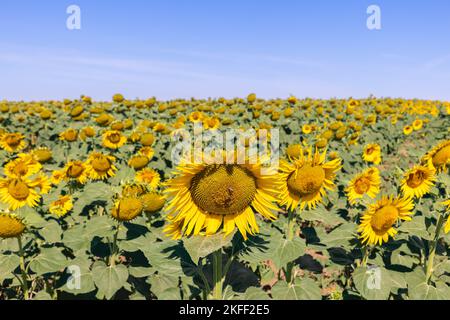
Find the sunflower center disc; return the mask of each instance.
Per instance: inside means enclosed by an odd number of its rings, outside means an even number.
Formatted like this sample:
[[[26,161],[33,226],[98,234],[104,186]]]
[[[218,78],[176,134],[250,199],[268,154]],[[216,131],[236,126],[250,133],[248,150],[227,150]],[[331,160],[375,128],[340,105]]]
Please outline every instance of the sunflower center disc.
[[[193,201],[201,210],[214,214],[229,215],[242,212],[250,205],[253,200],[257,190],[255,178],[250,171],[238,165],[210,165],[192,178],[191,183],[190,190]]]
[[[15,180],[11,181],[8,186],[8,191],[11,196],[17,200],[23,200],[27,199],[27,198],[30,193],[28,186],[23,182],[19,180]]]
[[[104,157],[98,157],[92,161],[92,167],[97,171],[101,172],[105,172],[109,170],[110,168],[110,163],[108,159]]]
[[[28,170],[28,169],[27,165],[23,162],[20,162],[14,167],[13,172],[18,176],[23,176],[27,174]]]
[[[19,145],[20,143],[20,138],[18,136],[14,135],[9,135],[6,139],[6,143],[10,146],[15,147]]]
[[[432,161],[434,166],[437,167],[443,166],[444,165],[448,162],[450,161],[450,145],[448,145],[439,150],[433,157]]]
[[[407,181],[407,185],[412,188],[416,188],[420,186],[423,182],[425,180],[425,176],[424,172],[420,171],[416,171],[418,172],[412,173],[410,174]]]
[[[72,178],[77,178],[82,174],[83,170],[84,170],[82,166],[78,164],[74,164],[70,166],[67,171],[68,176]]]
[[[305,165],[296,172],[293,172],[289,177],[287,183],[289,190],[296,195],[301,197],[313,194],[319,191],[326,177],[324,169],[320,166],[311,166],[309,164]]]
[[[361,194],[359,195],[364,194],[369,190],[370,186],[370,182],[366,177],[362,177],[355,182],[355,189],[356,193]]]
[[[374,230],[379,233],[383,234],[391,228],[397,220],[399,212],[395,206],[389,205],[381,208],[376,211],[373,216],[371,220],[371,225]]]
[[[111,135],[110,134],[109,140],[113,143],[119,143],[121,138],[121,136],[119,134],[115,133]]]

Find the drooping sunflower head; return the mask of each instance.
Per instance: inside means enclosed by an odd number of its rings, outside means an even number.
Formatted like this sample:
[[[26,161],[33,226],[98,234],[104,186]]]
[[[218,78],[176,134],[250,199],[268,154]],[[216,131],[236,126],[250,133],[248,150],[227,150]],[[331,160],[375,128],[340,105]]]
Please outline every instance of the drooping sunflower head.
[[[155,170],[150,168],[146,168],[136,173],[136,181],[141,182],[146,184],[152,189],[156,189],[158,186],[160,181],[160,177],[159,173]]]
[[[141,200],[143,205],[143,209],[146,214],[152,215],[160,211],[164,206],[166,201],[165,197],[155,192],[150,192],[141,196],[140,199]]]
[[[94,180],[103,180],[114,176],[117,169],[114,164],[115,159],[113,156],[107,155],[97,152],[93,152],[89,157],[86,163],[88,172],[90,178]]]
[[[383,196],[380,200],[370,206],[361,219],[358,231],[363,244],[372,245],[381,244],[388,241],[389,237],[393,237],[397,232],[395,228],[396,223],[401,220],[410,221],[414,205],[411,198],[404,198],[391,196],[389,197]]]
[[[25,231],[26,227],[22,220],[15,215],[6,213],[0,213],[0,238],[6,239],[7,238],[13,238],[20,237],[23,233]]]
[[[41,148],[34,149],[31,153],[39,163],[45,163],[51,160],[53,155],[51,149],[45,147],[41,147]]]
[[[430,192],[431,188],[436,180],[435,170],[425,166],[418,165],[414,167],[405,173],[403,179],[401,183],[401,189],[404,196],[409,197],[413,197],[420,198],[426,194]]]
[[[122,187],[122,191],[120,196],[117,197],[139,197],[151,190],[149,188],[146,184],[133,182],[131,183],[125,183]]]
[[[103,146],[104,146],[111,149],[117,149],[124,145],[126,143],[127,139],[120,131],[116,130],[107,130],[103,135]]]
[[[62,140],[72,142],[76,141],[78,138],[78,130],[71,128],[70,128],[65,131],[61,133],[60,132],[59,139]]]
[[[381,161],[381,148],[379,144],[368,144],[364,149],[363,156],[363,160],[367,162],[370,162],[375,164],[379,164]]]
[[[142,202],[139,198],[135,197],[125,197],[116,201],[113,208],[112,207],[111,216],[118,221],[125,222],[130,221],[134,219],[140,215],[143,211],[143,206]]]
[[[129,159],[128,164],[129,166],[136,170],[140,170],[146,167],[150,161],[148,157],[144,155],[138,154],[133,156]]]
[[[82,184],[85,184],[88,178],[88,173],[86,164],[84,162],[77,160],[73,160],[75,161],[69,161],[66,165],[63,170],[64,174],[64,179],[69,180],[73,180],[77,181]]]
[[[261,171],[262,163],[252,164],[234,164],[228,163],[216,164],[206,161],[202,163],[183,163],[177,169],[176,176],[166,183],[167,187],[165,191],[169,199],[167,208],[169,225],[164,229],[174,237],[196,235],[213,235],[222,227],[224,234],[227,235],[234,231],[235,225],[246,240],[248,234],[255,234],[259,230],[253,210],[257,211],[265,218],[273,220],[277,218],[273,212],[280,211],[275,204],[281,185],[277,171]]]
[[[346,190],[346,191],[350,204],[353,205],[357,202],[357,200],[362,198],[366,195],[373,199],[376,197],[380,190],[380,186],[381,182],[380,173],[378,169],[374,167],[367,169],[363,172],[355,176],[350,182]]]
[[[42,166],[39,162],[35,160],[33,156],[29,154],[25,154],[21,153],[23,154],[19,154],[17,158],[7,163],[4,168],[5,174],[9,177],[18,177],[16,178],[24,177],[28,177],[35,174],[41,170]]]
[[[57,215],[58,217],[62,217],[66,215],[73,207],[73,204],[72,197],[68,195],[63,195],[65,196],[60,196],[57,200],[51,203],[49,209],[50,213]]]
[[[17,152],[25,148],[26,147],[25,136],[20,133],[5,133],[1,135],[0,136],[0,147],[10,153]]]
[[[450,163],[450,140],[448,140],[440,143],[428,152],[422,159],[422,163],[434,169],[439,173],[443,171],[447,170],[447,167]]]
[[[314,208],[322,199],[325,194],[327,189],[330,190],[334,189],[334,180],[336,173],[341,168],[341,160],[338,158],[326,163],[326,150],[322,153],[317,152],[317,148],[314,153],[311,147],[306,150],[302,149],[298,158],[290,161],[281,161],[280,168],[281,172],[280,176],[282,180],[283,185],[280,202],[280,205],[285,206],[290,210],[294,210],[299,204],[302,210],[306,205],[310,208]]]
[[[11,210],[15,210],[22,207],[26,205],[33,207],[37,206],[40,196],[34,189],[31,181],[25,178],[12,178],[8,177],[6,178],[0,179],[0,201],[9,205]]]

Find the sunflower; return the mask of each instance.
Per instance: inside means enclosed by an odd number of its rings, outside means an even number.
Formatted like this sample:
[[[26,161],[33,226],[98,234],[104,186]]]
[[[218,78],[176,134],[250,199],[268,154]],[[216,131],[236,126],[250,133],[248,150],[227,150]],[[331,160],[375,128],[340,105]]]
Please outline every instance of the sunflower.
[[[419,165],[414,167],[405,173],[403,179],[401,183],[401,190],[405,197],[413,197],[420,198],[426,194],[429,193],[431,188],[436,180],[435,173],[434,169],[430,169],[429,167]]]
[[[198,111],[195,111],[191,113],[188,118],[189,118],[189,121],[193,122],[197,122],[202,121],[204,117],[202,113]]]
[[[377,168],[373,167],[374,168],[369,168],[352,179],[346,189],[346,191],[350,204],[353,205],[356,203],[357,199],[361,199],[365,195],[369,196],[372,199],[376,197],[380,190],[380,173]]]
[[[105,155],[98,152],[93,152],[89,157],[86,163],[88,173],[90,178],[94,180],[103,180],[114,176],[117,169],[114,165],[115,157],[109,155]]]
[[[63,169],[64,176],[63,176],[65,180],[73,180],[77,181],[82,184],[85,184],[88,178],[88,173],[86,164],[84,162],[77,160],[73,160],[75,161],[69,161]]]
[[[150,192],[143,195],[139,198],[141,201],[143,205],[143,209],[145,213],[151,215],[158,212],[159,211],[164,207],[166,201],[165,197],[155,192]]]
[[[450,215],[447,219],[447,220],[444,227],[444,232],[447,234],[450,230]],[[441,203],[448,208],[445,209],[448,211],[450,211],[450,200],[447,200]]]
[[[51,181],[51,182],[53,185],[57,185],[64,179],[65,175],[65,171],[63,170],[56,170],[52,172]]]
[[[148,146],[144,147],[143,147],[138,150],[138,154],[141,155],[146,156],[150,161],[153,158],[154,154],[154,149]]]
[[[59,139],[62,140],[70,142],[73,142],[77,140],[78,138],[78,132],[76,129],[70,128],[65,131],[59,134]]]
[[[298,158],[293,159],[289,162],[282,160],[280,164],[281,178],[283,185],[280,200],[280,205],[285,206],[290,210],[294,210],[300,203],[301,210],[307,205],[310,208],[314,208],[322,199],[326,192],[326,189],[333,190],[334,186],[333,180],[337,172],[341,166],[341,159],[335,159],[326,163],[326,149],[321,155],[316,148],[314,154],[310,147],[305,155],[305,150],[302,149]]]
[[[423,125],[423,120],[419,119],[416,119],[413,123],[412,125],[413,129],[417,131],[418,130],[422,129]]]
[[[203,126],[205,129],[209,129],[213,130],[218,129],[220,125],[220,121],[218,118],[214,117],[208,117],[210,118],[205,118],[203,121]]]
[[[39,148],[38,148],[31,151],[31,154],[38,162],[43,163],[50,161],[52,158],[52,152],[49,148],[43,147]]]
[[[144,169],[136,173],[136,181],[147,184],[150,188],[155,189],[158,187],[160,181],[160,177],[159,173],[155,170],[150,168],[144,168]]]
[[[20,153],[17,158],[7,163],[4,167],[5,175],[9,177],[14,177],[18,178],[23,177],[25,178],[37,173],[41,170],[42,166],[31,154],[26,154]]]
[[[15,152],[19,151],[25,148],[26,147],[25,136],[20,133],[5,133],[1,135],[0,136],[0,147],[8,152],[12,153]]]
[[[11,210],[15,210],[24,206],[27,205],[31,207],[35,207],[40,199],[40,195],[33,189],[33,186],[31,181],[25,178],[12,178],[9,177],[0,179],[0,201],[8,204]]]
[[[403,133],[406,135],[410,135],[413,131],[414,130],[412,126],[410,125],[406,125],[403,129]]]
[[[360,225],[357,232],[361,233],[360,238],[363,244],[372,245],[381,244],[389,240],[389,236],[393,237],[397,232],[393,226],[400,220],[410,221],[411,219],[412,212],[414,205],[411,198],[404,198],[391,196],[389,197],[384,196],[374,204],[370,205],[368,209],[361,219]]]
[[[450,140],[442,142],[436,146],[425,155],[422,159],[422,163],[427,165],[431,168],[435,169],[439,173],[446,170],[449,163],[450,165]]]
[[[381,149],[380,145],[376,144],[368,144],[364,149],[363,156],[363,160],[367,162],[370,162],[375,164],[379,164],[381,161]]]
[[[129,166],[136,170],[140,170],[146,167],[150,161],[150,160],[147,156],[138,154],[134,156],[133,156],[129,159],[128,164]]]
[[[299,158],[301,154],[302,150],[302,146],[299,144],[291,144],[293,145],[289,145],[286,149],[286,154],[290,159],[295,158]]]
[[[50,213],[57,215],[58,217],[62,217],[66,215],[73,207],[73,203],[72,199],[69,195],[59,196],[58,200],[55,201],[50,204],[49,209]]]
[[[125,197],[116,201],[112,209],[111,213],[112,217],[118,221],[124,222],[133,220],[143,212],[143,205],[142,201],[138,198],[134,197]]]
[[[20,237],[23,233],[25,231],[26,227],[22,220],[16,216],[12,214],[4,213],[0,213],[0,238],[6,239],[7,238],[11,238]]]
[[[104,146],[111,149],[117,149],[124,145],[126,143],[127,139],[126,137],[122,135],[120,131],[114,130],[107,130],[103,135],[103,142],[102,140],[103,146]]]
[[[304,124],[302,127],[302,131],[304,134],[308,134],[312,132],[313,130],[312,131],[312,126],[308,124]]]
[[[248,164],[248,160],[243,164],[214,164],[212,160],[199,163],[184,162],[177,167],[176,176],[166,183],[167,187],[165,191],[169,201],[167,208],[169,225],[165,228],[165,232],[175,238],[193,235],[213,235],[222,227],[224,234],[228,235],[234,231],[236,226],[244,238],[247,239],[247,233],[253,235],[259,231],[253,209],[258,212],[264,217],[273,220],[277,219],[272,211],[279,211],[278,207],[274,204],[277,200],[281,185],[278,173],[274,170],[262,171],[262,164]]]

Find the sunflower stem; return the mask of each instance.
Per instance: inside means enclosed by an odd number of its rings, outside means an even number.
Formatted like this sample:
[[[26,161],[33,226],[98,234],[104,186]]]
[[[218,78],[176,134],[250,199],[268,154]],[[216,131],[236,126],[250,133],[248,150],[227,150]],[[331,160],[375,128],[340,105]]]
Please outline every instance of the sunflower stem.
[[[25,265],[25,256],[22,243],[22,239],[20,235],[17,239],[18,239],[19,253],[20,260],[19,262],[22,279],[22,287],[24,298],[24,300],[29,300],[29,292],[27,276]]]
[[[116,259],[118,254],[118,250],[117,241],[121,223],[119,221],[116,226],[116,230],[113,239],[111,249],[111,254],[109,260],[109,265],[111,266],[115,266],[116,262]]]
[[[213,253],[213,280],[214,284],[213,291],[213,298],[217,300],[222,300],[223,298],[223,283],[222,262],[222,249],[219,249]]]
[[[436,227],[435,236],[433,240],[430,244],[430,249],[426,265],[426,283],[429,283],[430,280],[433,272],[434,259],[435,257],[438,240],[439,240],[441,231],[444,224],[444,216],[442,213],[439,217]]]
[[[363,258],[361,264],[362,267],[366,267],[367,265],[368,259],[372,250],[371,249],[373,248],[366,246],[364,247],[364,251]]]
[[[294,236],[294,229],[296,221],[295,219],[295,215],[293,210],[289,210],[288,213],[288,218],[287,235],[287,239],[289,240],[293,240]]]

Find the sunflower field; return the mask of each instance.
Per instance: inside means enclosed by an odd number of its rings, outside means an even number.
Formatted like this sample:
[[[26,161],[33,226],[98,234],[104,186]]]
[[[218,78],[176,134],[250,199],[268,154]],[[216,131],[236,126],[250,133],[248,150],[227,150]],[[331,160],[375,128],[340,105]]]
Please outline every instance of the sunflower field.
[[[450,299],[450,262],[447,257],[450,241],[450,106],[449,102],[384,98],[315,100],[295,98],[264,100],[251,93],[247,98],[224,99],[130,100],[117,93],[110,102],[96,102],[86,95],[75,100],[28,102],[0,101],[0,299],[41,300],[59,299],[232,300],[407,300]],[[178,131],[191,132],[196,124],[205,132],[225,132],[232,129],[253,129],[258,137],[260,132],[279,132],[275,149],[279,157],[278,167],[261,172],[266,165],[262,159],[233,164],[210,161],[205,152],[192,154],[178,163],[174,163],[173,152]],[[265,138],[268,142],[275,137],[270,134]],[[250,139],[243,139],[247,148]]]

